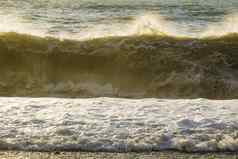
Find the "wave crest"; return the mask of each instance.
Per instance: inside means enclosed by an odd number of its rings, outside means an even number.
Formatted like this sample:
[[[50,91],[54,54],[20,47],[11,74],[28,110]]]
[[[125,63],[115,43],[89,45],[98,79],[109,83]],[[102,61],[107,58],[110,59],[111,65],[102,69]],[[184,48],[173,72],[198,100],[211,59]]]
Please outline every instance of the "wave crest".
[[[194,30],[191,27],[179,24],[173,21],[171,21],[159,14],[145,13],[139,16],[135,17],[131,17],[126,24],[115,24],[105,28],[105,26],[97,26],[97,28],[89,28],[84,31],[76,33],[68,33],[63,31],[56,33],[52,35],[47,31],[52,27],[50,24],[47,25],[43,23],[36,26],[30,22],[20,18],[20,17],[14,15],[10,15],[6,16],[0,12],[0,17],[2,21],[0,25],[0,32],[15,32],[29,34],[43,37],[50,36],[54,36],[55,38],[59,38],[63,39],[67,38],[69,39],[86,40],[95,38],[99,38],[111,36],[115,36],[154,35],[165,35],[179,37],[202,38],[213,36],[222,36],[233,33],[238,33],[238,17],[237,13],[231,13],[225,16],[220,22],[216,22],[208,24],[208,26],[198,32],[193,33],[191,30]],[[37,27],[39,29],[34,29]]]
[[[226,35],[232,33],[238,33],[238,14],[236,13],[232,13],[227,15],[226,15],[221,22],[211,24],[202,32],[200,36],[204,37],[211,36],[217,36],[217,37]]]

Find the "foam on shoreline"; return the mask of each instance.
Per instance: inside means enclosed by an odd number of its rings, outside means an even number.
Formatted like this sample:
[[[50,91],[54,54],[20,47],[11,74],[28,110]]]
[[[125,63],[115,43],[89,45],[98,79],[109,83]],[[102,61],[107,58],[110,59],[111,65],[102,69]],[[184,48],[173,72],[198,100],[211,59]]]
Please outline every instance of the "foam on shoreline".
[[[190,152],[238,151],[238,122],[238,118],[237,100],[229,100],[225,101],[201,99],[190,100],[186,99],[175,100],[159,99],[140,99],[134,100],[130,99],[108,98],[73,99],[55,98],[0,98],[0,124],[1,128],[0,133],[1,138],[0,145],[0,149],[13,150],[54,151],[58,150],[71,151],[79,150],[84,151],[101,151],[118,152],[172,150],[177,150]]]

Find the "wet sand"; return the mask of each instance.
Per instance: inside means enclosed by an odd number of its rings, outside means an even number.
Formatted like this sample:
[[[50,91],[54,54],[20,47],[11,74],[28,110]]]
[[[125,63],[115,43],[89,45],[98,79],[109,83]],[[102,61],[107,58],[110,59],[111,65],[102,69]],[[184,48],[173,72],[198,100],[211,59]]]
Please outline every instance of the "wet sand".
[[[12,151],[1,151],[0,154],[0,158],[3,159],[187,159],[185,158],[194,159],[238,159],[238,152],[236,153],[207,153],[203,154],[199,153],[189,153],[173,152],[169,151],[163,152],[157,152],[135,153],[117,153],[95,152],[32,152]]]

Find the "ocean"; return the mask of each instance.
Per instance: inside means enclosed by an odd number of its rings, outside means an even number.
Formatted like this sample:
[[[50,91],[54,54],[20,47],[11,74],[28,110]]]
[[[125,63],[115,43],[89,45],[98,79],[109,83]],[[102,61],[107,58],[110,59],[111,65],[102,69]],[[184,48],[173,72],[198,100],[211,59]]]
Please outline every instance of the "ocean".
[[[220,152],[231,151],[238,152],[238,125],[237,121],[238,111],[237,107],[238,89],[238,1],[234,0],[109,0],[0,0],[0,133],[0,150],[51,151],[76,151],[137,152],[171,150],[190,152]]]
[[[238,8],[238,2],[234,0],[229,0],[225,1],[221,0],[210,0],[208,1],[202,0],[132,0],[58,0],[1,0],[0,5],[0,16],[1,20],[0,31],[14,31],[45,36],[46,35],[64,38],[84,39],[107,36],[115,36],[142,33],[146,30],[155,30],[169,34],[187,36],[200,36],[210,29],[211,26],[216,26],[223,22],[223,25],[216,28],[218,30],[212,33],[228,31],[227,32],[233,31],[230,28],[236,29],[237,19],[235,15]],[[232,18],[232,23],[228,20]]]

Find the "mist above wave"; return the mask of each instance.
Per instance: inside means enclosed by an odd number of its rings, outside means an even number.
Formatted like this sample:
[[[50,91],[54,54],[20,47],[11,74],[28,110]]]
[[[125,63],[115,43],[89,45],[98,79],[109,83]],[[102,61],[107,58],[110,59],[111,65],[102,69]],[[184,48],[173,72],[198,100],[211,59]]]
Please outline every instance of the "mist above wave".
[[[51,36],[62,39],[72,39],[83,40],[103,37],[114,36],[119,36],[142,35],[165,35],[177,37],[185,37],[202,38],[212,36],[223,36],[227,34],[234,33],[238,33],[238,16],[235,12],[224,16],[223,21],[210,23],[205,27],[202,30],[193,32],[193,27],[179,24],[158,14],[146,13],[136,17],[131,17],[127,23],[123,24],[118,24],[107,26],[103,25],[99,25],[95,28],[87,29],[81,32],[70,33],[66,31],[62,31],[52,34],[47,31],[52,27],[51,24],[35,24],[27,22],[25,20],[18,17],[17,16],[0,14],[0,18],[2,19],[2,23],[0,25],[0,32],[11,32],[24,33],[43,37],[47,36]]]

